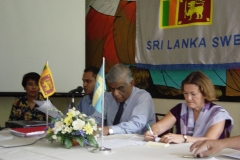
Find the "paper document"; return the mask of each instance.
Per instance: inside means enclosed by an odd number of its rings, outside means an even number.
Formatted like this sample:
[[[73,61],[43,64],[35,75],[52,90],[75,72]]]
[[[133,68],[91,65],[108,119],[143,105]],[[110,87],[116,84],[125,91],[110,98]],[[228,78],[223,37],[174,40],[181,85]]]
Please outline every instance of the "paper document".
[[[129,140],[117,139],[112,139],[110,140],[105,140],[104,143],[104,147],[110,148],[114,148],[121,147],[129,145],[138,145],[140,144],[135,144],[138,142]],[[144,143],[146,143],[145,141]]]
[[[228,154],[222,154],[225,156],[232,157],[233,158],[240,159],[240,151],[238,151]]]
[[[13,139],[13,136],[6,136],[0,135],[0,141],[8,140]]]
[[[149,146],[158,147],[167,147],[170,145],[166,143],[154,142],[150,141],[146,143],[145,146]]]
[[[134,136],[130,137],[129,139],[126,139],[130,142],[132,142],[132,144],[137,145],[145,145],[146,141],[143,140],[145,139],[141,136]]]
[[[52,101],[47,100],[49,101],[43,100],[45,101],[34,100],[34,102],[40,107],[35,108],[38,110],[44,113],[47,113],[47,108],[48,110],[48,115],[54,118],[60,118],[64,116],[62,112],[55,107],[51,102]]]

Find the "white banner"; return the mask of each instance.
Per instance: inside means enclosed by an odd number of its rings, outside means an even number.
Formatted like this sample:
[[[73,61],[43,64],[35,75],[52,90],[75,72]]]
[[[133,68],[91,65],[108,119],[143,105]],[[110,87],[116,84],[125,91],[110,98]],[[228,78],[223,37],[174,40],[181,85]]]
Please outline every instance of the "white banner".
[[[240,0],[137,0],[136,45],[136,53],[135,60],[138,67],[152,69],[217,69],[223,69],[240,68]]]

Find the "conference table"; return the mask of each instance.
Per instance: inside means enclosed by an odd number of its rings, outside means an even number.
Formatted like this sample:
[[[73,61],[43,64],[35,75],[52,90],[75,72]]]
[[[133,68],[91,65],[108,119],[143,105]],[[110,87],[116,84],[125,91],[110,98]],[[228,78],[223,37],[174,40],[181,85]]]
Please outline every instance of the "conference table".
[[[9,128],[4,130],[0,131],[0,160],[43,160],[72,160],[76,159],[93,160],[97,160],[101,159],[106,160],[134,159],[141,160],[180,160],[197,159],[195,158],[184,158],[184,156],[190,156],[193,154],[189,150],[191,143],[173,144],[169,144],[169,146],[156,146],[148,143],[143,140],[143,136],[134,134],[115,135],[105,136],[102,138],[98,138],[98,142],[100,146],[112,149],[109,151],[95,150],[90,147],[73,146],[71,149],[67,149],[62,145],[58,142],[51,143],[44,138],[44,135],[40,136],[28,137],[18,137],[13,135],[9,132]],[[230,154],[237,151],[230,149],[225,149],[209,158],[200,158],[203,159],[209,159],[213,160],[220,159],[234,159],[221,154]],[[18,145],[26,145],[26,146],[7,148],[4,147],[20,146]],[[1,140],[1,136],[6,138],[5,140]],[[37,142],[31,145],[27,145],[36,141],[37,141]]]

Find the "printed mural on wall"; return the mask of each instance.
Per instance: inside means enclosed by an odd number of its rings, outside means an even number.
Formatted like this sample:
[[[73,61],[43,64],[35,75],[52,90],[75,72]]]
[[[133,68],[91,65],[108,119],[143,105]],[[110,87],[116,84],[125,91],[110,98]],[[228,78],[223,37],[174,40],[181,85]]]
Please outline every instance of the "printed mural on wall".
[[[216,92],[220,101],[240,101],[240,76],[240,69],[224,69],[220,68],[212,69],[198,69],[188,70],[184,69],[176,70],[177,69],[172,70],[161,68],[148,67],[143,67],[136,62],[136,52],[140,51],[138,47],[139,43],[136,46],[136,37],[141,37],[143,33],[146,34],[152,34],[153,31],[149,30],[142,30],[138,29],[138,25],[142,23],[148,26],[147,24],[151,19],[151,17],[145,19],[145,21],[138,22],[138,17],[137,10],[140,9],[136,1],[114,0],[86,0],[86,67],[91,66],[95,66],[100,67],[102,62],[102,57],[105,57],[106,61],[105,68],[106,73],[115,63],[123,63],[130,66],[135,80],[135,85],[140,88],[145,89],[150,92],[153,98],[183,98],[180,90],[181,82],[187,75],[189,73],[194,70],[201,70],[210,77],[216,87]],[[181,6],[186,18],[191,19],[191,22],[198,21],[202,21],[200,19],[202,15],[209,15],[209,20],[204,21],[210,25],[210,12],[207,12],[201,15],[199,7],[196,12],[189,10],[193,2],[190,0],[182,0],[185,5]],[[165,33],[165,29],[160,29],[171,25],[179,25],[179,23],[168,21],[166,21],[158,25],[161,33]],[[143,51],[140,53],[144,54],[147,47],[147,45],[142,45]],[[157,2],[158,6],[160,4],[161,0],[150,0]],[[163,39],[163,35],[159,34],[157,39]],[[182,25],[186,25],[186,21],[182,21]],[[154,63],[150,63],[150,66],[154,66]],[[188,6],[184,12],[184,7]],[[177,0],[169,0],[172,2]],[[209,2],[208,5],[212,5]]]

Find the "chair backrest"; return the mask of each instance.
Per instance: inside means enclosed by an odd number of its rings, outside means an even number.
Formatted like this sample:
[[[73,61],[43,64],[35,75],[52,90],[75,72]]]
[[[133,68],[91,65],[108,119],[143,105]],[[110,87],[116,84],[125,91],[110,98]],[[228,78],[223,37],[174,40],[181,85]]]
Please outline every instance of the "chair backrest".
[[[156,122],[157,122],[161,119],[158,117],[164,117],[166,114],[159,113],[155,113],[156,118]],[[174,133],[174,128],[172,128],[166,131],[157,137],[160,137],[166,134],[170,133]]]
[[[226,127],[224,130],[224,138],[226,138],[230,137],[230,134],[228,130],[227,129]]]
[[[224,132],[223,130],[224,134],[223,132],[224,136],[223,134],[224,137],[222,138],[226,138],[230,137],[230,131],[229,133],[228,128],[231,124],[231,120],[227,120],[225,121]]]

